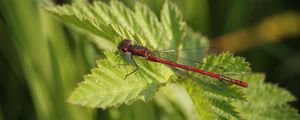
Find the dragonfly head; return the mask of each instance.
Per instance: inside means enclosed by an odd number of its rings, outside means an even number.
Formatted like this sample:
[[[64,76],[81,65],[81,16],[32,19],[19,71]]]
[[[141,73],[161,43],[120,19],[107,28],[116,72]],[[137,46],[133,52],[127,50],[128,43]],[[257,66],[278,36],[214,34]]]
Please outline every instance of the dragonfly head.
[[[125,39],[121,41],[118,45],[118,49],[124,52],[127,52],[132,44],[131,45],[131,41],[129,39]]]

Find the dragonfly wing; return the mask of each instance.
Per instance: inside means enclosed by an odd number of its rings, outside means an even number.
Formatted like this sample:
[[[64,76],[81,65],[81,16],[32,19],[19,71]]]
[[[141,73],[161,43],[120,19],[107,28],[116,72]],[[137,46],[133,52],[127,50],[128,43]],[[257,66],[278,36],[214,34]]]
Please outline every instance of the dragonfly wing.
[[[152,51],[151,54],[152,55],[156,57],[162,58],[168,60],[168,61],[172,61],[181,64],[191,66],[202,66],[202,65],[211,67],[215,70],[220,72],[220,73],[225,69],[221,66],[211,64],[203,63],[202,64],[202,59],[210,53],[209,50],[210,52],[211,48],[202,48],[200,49],[192,49],[180,51],[170,49],[164,50]],[[195,52],[199,54],[195,55],[193,53]],[[196,51],[194,50],[198,50],[199,51],[194,52]],[[203,53],[203,54],[201,53],[202,51]]]

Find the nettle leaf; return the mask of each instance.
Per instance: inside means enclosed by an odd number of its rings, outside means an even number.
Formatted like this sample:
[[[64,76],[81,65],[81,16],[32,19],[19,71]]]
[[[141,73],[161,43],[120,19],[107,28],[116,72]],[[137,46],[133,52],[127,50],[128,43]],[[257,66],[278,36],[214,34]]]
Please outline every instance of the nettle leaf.
[[[101,2],[94,2],[94,4],[81,4],[67,5],[55,7],[50,7],[44,8],[65,22],[76,26],[81,29],[102,38],[106,41],[112,42],[116,45],[121,40],[125,38],[135,39],[139,43],[153,49],[162,48],[166,49],[171,46],[170,42],[176,41],[176,45],[178,46],[182,40],[180,39],[183,33],[184,24],[182,20],[181,16],[174,4],[166,2],[163,8],[162,13],[166,13],[161,15],[163,22],[159,22],[159,20],[151,10],[147,6],[137,3],[135,7],[134,11],[128,8],[119,2],[113,1],[108,5]]]
[[[291,108],[288,104],[288,102],[296,101],[295,100],[295,98],[291,93],[284,89],[278,87],[278,86],[267,83],[264,83],[265,77],[265,75],[260,73],[254,73],[250,74],[246,74],[241,76],[240,79],[242,79],[246,81],[250,84],[249,89],[242,90],[246,93],[247,97],[247,102],[245,103],[235,103],[235,105],[238,111],[240,111],[242,117],[250,120],[255,119],[260,120],[258,119],[269,120],[298,120],[300,119],[300,115],[298,114],[296,109]]]
[[[168,45],[168,48],[177,49],[182,43],[184,39],[183,38],[185,34],[186,28],[185,24],[183,21],[183,19],[177,7],[173,4],[169,2],[166,2],[163,7],[163,9],[161,13],[161,18],[162,24],[164,28],[165,32],[164,34],[166,34],[168,41],[163,40],[162,44],[164,44],[164,46]]]
[[[133,42],[141,44],[153,49],[160,48],[158,47],[165,48],[170,44],[161,44],[160,41],[171,41],[175,38],[167,35],[173,36],[173,34],[165,34],[166,28],[164,28],[162,24],[166,24],[171,25],[176,23],[176,27],[184,28],[181,26],[177,26],[183,21],[173,21],[173,23],[160,23],[158,19],[152,11],[146,6],[139,4],[135,4],[135,11],[133,11],[119,2],[113,1],[109,5],[99,2],[95,2],[92,6],[91,4],[77,5],[78,4],[71,5],[67,5],[60,7],[56,7],[44,8],[62,20],[79,28],[111,42],[115,44],[114,50],[118,42],[125,38],[133,40]],[[124,81],[125,76],[135,68],[128,66],[126,70],[117,70],[123,67],[114,67],[120,64],[127,63],[122,59],[115,59],[114,56],[121,56],[108,51],[106,54],[106,59],[102,59],[97,62],[98,66],[92,70],[92,73],[86,76],[84,82],[80,83],[78,88],[72,93],[68,100],[70,103],[79,104],[84,106],[106,108],[112,106],[117,106],[123,103],[129,104],[138,99],[145,100],[151,99],[153,94],[157,91],[160,86],[168,81],[169,76],[171,76],[172,72],[168,67],[157,63],[149,63],[143,59],[136,58],[135,59],[139,66],[139,74],[135,73]],[[170,16],[175,16],[179,17],[178,13],[173,11],[176,9],[174,5],[166,1],[166,4],[162,11],[166,11],[167,10],[171,12],[169,16],[161,15],[168,20]],[[178,34],[170,29],[169,32]],[[141,82],[137,82],[138,79]]]
[[[133,74],[124,81],[124,76],[134,69],[131,67],[118,66],[119,62],[122,62],[122,59],[113,52],[105,52],[105,56],[108,58],[98,60],[96,68],[92,69],[92,73],[84,77],[84,81],[80,83],[78,88],[72,93],[68,100],[68,102],[84,106],[101,108],[105,109],[105,108],[114,106],[118,106],[124,103],[129,104],[139,99],[146,101],[152,98],[158,88],[166,84],[168,77],[169,76],[164,74],[172,74],[165,66],[158,65],[155,63],[151,64],[143,62],[138,74]],[[146,65],[148,67],[142,67]],[[155,67],[155,71],[150,69],[154,69]]]
[[[205,119],[227,119],[232,118],[241,119],[240,115],[236,112],[231,104],[237,101],[245,101],[244,95],[239,87],[229,84],[213,78],[193,73],[190,73],[192,77],[188,76],[189,79],[182,82],[185,86],[191,97],[199,114],[200,118]],[[233,73],[238,74],[250,72],[251,70],[248,63],[241,57],[235,57],[229,53],[223,53],[219,55],[208,56],[202,60],[202,64],[197,65],[198,68],[207,70],[213,72],[218,73],[229,76],[234,78],[234,75],[230,75],[229,73]],[[211,67],[214,66],[221,66],[227,69],[225,70],[221,69],[218,67]]]
[[[186,89],[197,111],[196,115],[192,115],[204,119],[231,119],[250,118],[251,115],[256,115],[255,111],[261,108],[262,114],[256,118],[263,116],[268,116],[277,113],[283,113],[287,116],[292,116],[296,111],[287,107],[286,102],[291,101],[293,97],[280,89],[274,89],[273,86],[255,88],[253,92],[251,87],[262,83],[248,81],[250,87],[246,89],[246,96],[250,95],[247,104],[245,96],[239,87],[208,77],[199,74],[188,72],[188,74],[178,77],[174,77],[174,73],[178,76],[177,71],[159,63],[149,62],[142,58],[134,57],[139,66],[138,72],[131,75],[124,81],[124,77],[129,73],[134,70],[134,67],[128,66],[117,66],[127,62],[122,58],[118,52],[106,51],[104,53],[106,58],[101,59],[97,61],[97,67],[92,69],[91,73],[85,76],[84,79],[68,98],[68,102],[85,106],[96,108],[106,108],[114,106],[116,107],[122,104],[130,104],[137,100],[141,100],[146,101],[151,99],[160,88],[171,81],[180,82]],[[166,1],[161,12],[160,19],[146,6],[138,3],[131,10],[118,1],[113,1],[108,4],[100,2],[95,2],[92,4],[77,4],[44,8],[48,11],[56,16],[61,20],[97,37],[93,42],[101,45],[116,51],[117,44],[124,39],[131,39],[134,43],[142,45],[154,50],[165,49],[173,49],[177,50],[193,48],[197,49],[206,48],[209,46],[206,38],[188,28],[185,23],[178,9],[173,3]],[[240,74],[249,73],[250,69],[249,65],[242,57],[235,57],[229,53],[224,53],[220,55],[215,55],[209,56],[203,59],[207,51],[204,49],[192,54],[188,53],[180,56],[185,56],[197,60],[202,60],[202,64],[194,65],[195,67],[209,71],[214,72],[230,77],[237,78]],[[265,99],[272,98],[271,93],[281,94],[281,100],[276,96],[272,102],[260,99],[266,97]],[[243,101],[236,105],[238,111],[244,111],[241,115],[237,113],[231,104],[238,101]],[[273,108],[270,112],[262,105],[266,105]],[[262,92],[260,98],[251,96],[257,96],[257,92]],[[224,68],[214,67],[211,66],[220,66]],[[167,97],[168,93],[162,92]],[[242,81],[249,78],[241,78]],[[254,105],[256,103],[260,104]],[[247,109],[249,107],[253,108]]]

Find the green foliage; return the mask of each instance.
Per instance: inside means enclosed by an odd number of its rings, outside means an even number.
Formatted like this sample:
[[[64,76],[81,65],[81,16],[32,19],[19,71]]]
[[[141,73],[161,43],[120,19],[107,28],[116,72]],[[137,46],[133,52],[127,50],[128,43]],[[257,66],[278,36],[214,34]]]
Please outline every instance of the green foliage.
[[[288,91],[271,84],[267,83],[264,83],[265,76],[262,74],[257,73],[255,74],[247,74],[240,77],[240,79],[244,80],[250,84],[249,89],[245,89],[244,91],[247,97],[247,102],[243,103],[236,103],[235,105],[237,109],[241,114],[242,117],[246,119],[253,120],[251,119],[278,120],[286,119],[293,120],[299,120],[300,116],[295,109],[291,108],[287,103],[295,100],[295,97],[290,93]]]
[[[216,80],[212,78],[202,76],[202,80],[201,77],[193,77],[192,76],[190,80],[186,80],[183,82],[187,89],[194,103],[197,108],[198,112],[203,118],[212,119],[228,119],[231,117],[240,118],[240,117],[231,104],[232,103],[239,100],[245,100],[245,99],[240,89],[234,86],[228,86],[223,82],[216,82]],[[250,68],[248,63],[244,59],[240,57],[235,57],[228,53],[223,53],[217,56],[209,56],[203,59],[203,64],[198,65],[197,67],[203,69],[219,73],[222,71],[221,69],[216,67],[212,67],[211,65],[218,65],[223,66],[228,70],[221,73],[225,75],[230,75],[230,73],[241,74],[241,73],[250,72]],[[193,74],[195,76],[198,74]]]
[[[126,7],[122,4],[114,1],[109,4],[111,5],[104,4],[100,2],[94,2],[94,5],[88,4],[83,5],[75,4],[71,6],[67,5],[60,7],[52,7],[44,8],[54,14],[67,23],[72,24],[101,38],[103,38],[94,42],[98,42],[107,41],[112,42],[116,44],[123,38],[128,38],[138,40],[144,44],[151,48],[166,48],[170,47],[175,48],[179,46],[182,40],[180,39],[184,33],[183,29],[184,27],[181,16],[178,12],[178,10],[173,4],[169,3],[164,5],[164,9],[162,11],[162,17],[161,15],[162,22],[160,23],[158,19],[153,12],[151,12],[147,6],[136,3],[135,8],[135,12]]]
[[[70,103],[78,104],[84,106],[101,108],[105,109],[112,106],[116,107],[124,103],[130,104],[139,99],[145,101],[152,99],[155,94],[158,90],[162,89],[165,84],[169,85],[169,81],[173,80],[177,83],[181,83],[186,89],[197,111],[196,115],[202,119],[235,119],[248,118],[244,112],[241,106],[247,104],[245,97],[240,88],[199,74],[192,73],[176,78],[171,75],[175,73],[177,76],[181,71],[171,69],[158,63],[151,63],[143,59],[135,58],[140,67],[139,72],[132,75],[124,81],[125,75],[132,71],[133,67],[119,67],[118,64],[125,63],[124,59],[120,58],[118,52],[108,51],[104,53],[106,57],[97,61],[97,67],[93,69],[91,73],[85,76],[84,81],[79,84],[78,88],[76,88],[68,99]],[[89,4],[78,4],[46,8],[45,9],[67,23],[71,24],[98,37],[93,41],[103,47],[115,50],[117,43],[126,38],[152,49],[174,49],[199,48],[208,47],[207,38],[195,33],[185,25],[177,8],[173,3],[166,1],[161,12],[160,20],[145,6],[138,3],[135,6],[133,11],[122,4],[114,1],[108,5],[100,2],[95,2],[93,5]],[[231,74],[234,73],[238,75],[250,72],[249,64],[243,58],[235,57],[229,53],[224,53],[217,56],[209,56],[203,59],[203,64],[196,65],[197,68],[215,72],[222,73],[220,69],[210,66],[213,65],[221,66],[225,68],[224,74],[235,78],[237,76]],[[237,112],[231,104],[238,101],[237,107],[239,111]],[[203,57],[195,55],[193,59],[201,60]],[[172,93],[161,92],[167,97]],[[198,51],[198,54],[202,54],[207,51]],[[177,101],[170,99],[166,101],[172,102]],[[255,86],[256,84],[250,83],[249,86]],[[287,99],[284,103],[292,99]],[[286,118],[291,117],[287,114]],[[185,56],[193,56],[188,54]]]
[[[91,74],[85,76],[85,81],[79,84],[79,86],[73,93],[69,98],[68,101],[72,103],[83,105],[83,106],[105,108],[114,106],[118,106],[123,103],[130,104],[136,100],[140,99],[145,101],[151,98],[161,85],[164,85],[167,81],[169,75],[171,74],[166,67],[156,64],[148,64],[144,62],[144,65],[140,65],[140,72],[129,76],[125,81],[124,78],[128,72],[133,70],[132,67],[122,67],[118,66],[120,58],[112,52],[106,52],[105,54],[107,58],[106,59],[102,59],[97,62],[97,68],[93,69]]]
[[[88,110],[85,108],[80,108],[70,104],[66,104],[65,100],[66,98],[74,88],[76,84],[88,67],[85,60],[95,57],[86,55],[93,52],[83,50],[87,48],[92,48],[90,42],[86,41],[86,38],[72,33],[68,36],[64,34],[64,29],[47,12],[40,8],[40,4],[43,2],[51,2],[50,0],[36,1],[28,0],[24,1],[14,0],[0,0],[0,6],[1,18],[0,23],[1,35],[0,46],[1,86],[1,100],[5,101],[1,106],[1,110],[3,119],[34,119],[49,120],[70,119],[75,120],[92,119],[95,110]],[[75,41],[72,47],[75,49],[70,49],[70,45],[67,40]]]

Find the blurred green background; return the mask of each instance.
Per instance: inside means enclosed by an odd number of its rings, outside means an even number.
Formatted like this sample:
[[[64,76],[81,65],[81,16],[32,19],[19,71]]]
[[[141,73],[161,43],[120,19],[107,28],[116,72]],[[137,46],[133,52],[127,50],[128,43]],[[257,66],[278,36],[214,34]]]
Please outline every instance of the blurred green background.
[[[95,60],[101,56],[101,51],[94,44],[90,42],[91,38],[68,27],[51,16],[40,8],[44,6],[67,4],[75,2],[91,2],[94,0],[0,0],[0,92],[0,119],[14,120],[17,119],[41,119],[45,120],[62,119],[92,119],[109,118],[107,111],[84,108],[68,104],[64,101],[76,85],[95,63]],[[269,0],[228,0],[224,1],[212,0],[174,0],[183,14],[185,20],[190,27],[202,34],[209,37],[213,46],[215,46],[222,51],[229,50],[237,55],[245,57],[252,65],[253,71],[258,72],[265,72],[267,76],[267,81],[278,85],[289,90],[300,99],[300,79],[300,56],[299,52],[300,48],[300,0],[279,0],[275,1]],[[132,7],[136,1],[146,4],[159,16],[164,0],[123,0],[125,5]],[[299,101],[290,104],[300,110],[300,105]]]

